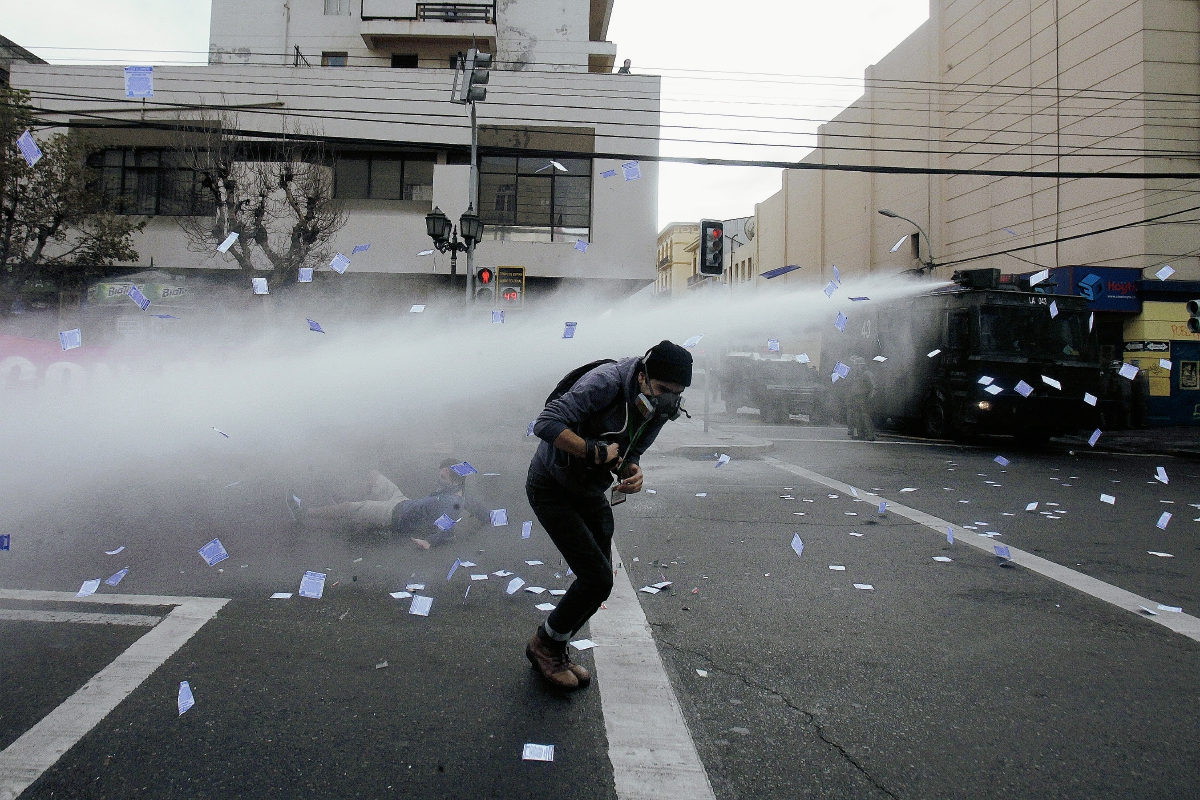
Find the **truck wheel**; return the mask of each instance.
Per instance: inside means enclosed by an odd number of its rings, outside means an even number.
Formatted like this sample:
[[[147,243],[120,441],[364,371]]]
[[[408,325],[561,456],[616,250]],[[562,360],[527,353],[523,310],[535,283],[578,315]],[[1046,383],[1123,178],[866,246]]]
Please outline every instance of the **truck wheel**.
[[[937,395],[931,395],[926,404],[923,426],[923,432],[926,437],[936,439],[947,439],[951,431],[948,406],[943,398]]]
[[[786,403],[779,402],[773,403],[764,403],[760,410],[764,421],[770,424],[787,424],[790,420],[788,409]]]

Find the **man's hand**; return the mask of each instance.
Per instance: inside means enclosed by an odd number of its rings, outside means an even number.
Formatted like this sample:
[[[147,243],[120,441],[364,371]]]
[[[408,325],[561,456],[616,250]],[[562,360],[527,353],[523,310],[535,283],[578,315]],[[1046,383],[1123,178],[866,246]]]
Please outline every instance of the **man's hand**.
[[[615,443],[609,443],[606,447],[601,450],[601,456],[605,465],[610,464],[618,459],[620,453],[618,445]]]
[[[637,493],[641,491],[643,484],[643,473],[638,464],[629,464],[621,470],[621,475],[622,479],[616,487],[617,491],[627,494]]]

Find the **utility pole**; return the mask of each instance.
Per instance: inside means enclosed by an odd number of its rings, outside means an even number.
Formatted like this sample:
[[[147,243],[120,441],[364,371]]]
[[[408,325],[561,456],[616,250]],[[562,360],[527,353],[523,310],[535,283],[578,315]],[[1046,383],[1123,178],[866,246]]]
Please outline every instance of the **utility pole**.
[[[476,106],[475,102],[470,100],[471,152],[469,198],[469,208],[473,208],[477,198],[478,183],[477,179],[478,137]],[[466,255],[466,271],[467,275],[466,288],[466,303],[469,308],[474,298],[475,269],[473,256],[475,245],[474,240],[469,240]]]
[[[452,97],[454,101],[469,105],[470,111],[471,143],[471,151],[469,199],[469,213],[474,213],[474,206],[478,199],[478,176],[477,172],[478,150],[478,136],[476,102],[486,99],[492,61],[491,54],[479,52],[473,43],[464,60],[459,60],[462,75],[460,83],[459,70],[456,70]],[[466,262],[466,302],[468,309],[473,301],[475,275],[473,255],[476,239],[467,237]]]

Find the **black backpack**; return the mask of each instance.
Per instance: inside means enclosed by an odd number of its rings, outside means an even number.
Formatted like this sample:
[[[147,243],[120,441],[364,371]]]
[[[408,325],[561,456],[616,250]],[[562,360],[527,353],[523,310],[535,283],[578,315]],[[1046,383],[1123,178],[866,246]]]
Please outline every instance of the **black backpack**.
[[[606,364],[617,363],[615,359],[600,359],[574,369],[561,379],[546,399],[547,405],[571,390],[580,379],[589,372],[598,367]]]

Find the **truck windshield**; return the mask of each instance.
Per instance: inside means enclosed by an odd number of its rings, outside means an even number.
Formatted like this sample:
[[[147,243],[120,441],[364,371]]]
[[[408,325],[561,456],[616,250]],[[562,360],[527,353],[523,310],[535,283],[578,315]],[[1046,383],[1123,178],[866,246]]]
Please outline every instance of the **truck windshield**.
[[[1061,312],[1052,319],[1046,306],[982,306],[980,310],[980,351],[985,354],[1041,359],[1095,360],[1091,337],[1088,332],[1088,315],[1081,312]]]

